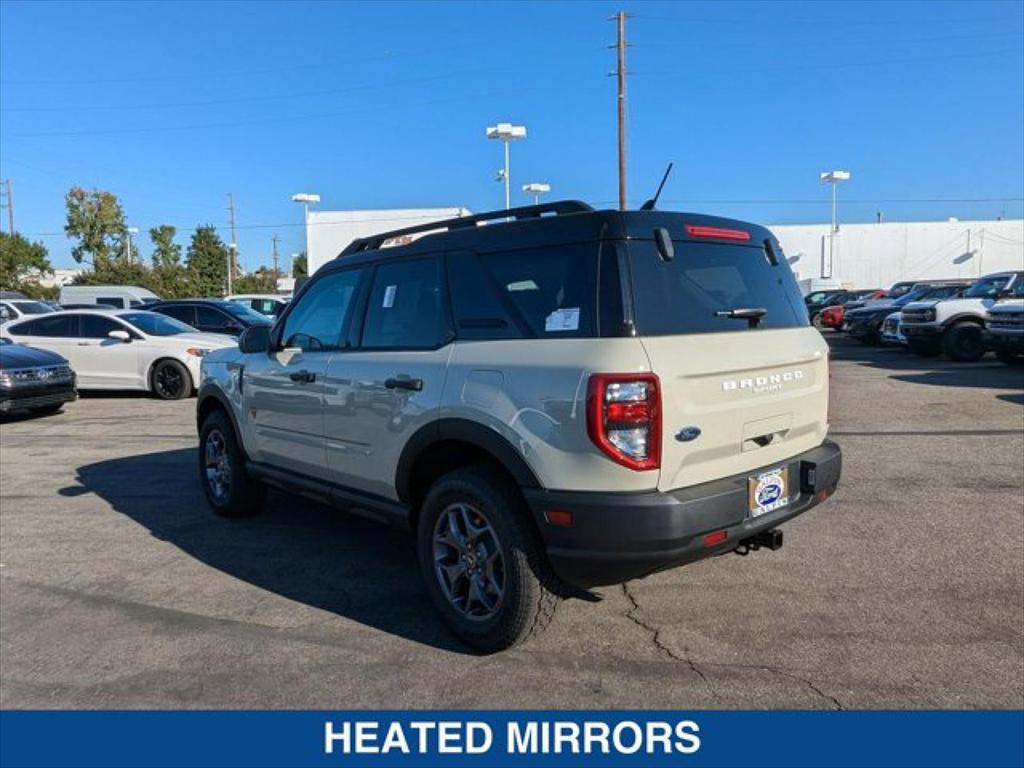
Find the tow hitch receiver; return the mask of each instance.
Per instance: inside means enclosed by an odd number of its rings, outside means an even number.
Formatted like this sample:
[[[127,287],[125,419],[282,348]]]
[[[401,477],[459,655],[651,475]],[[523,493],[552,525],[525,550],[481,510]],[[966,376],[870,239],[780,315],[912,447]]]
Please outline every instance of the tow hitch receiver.
[[[734,551],[737,554],[744,556],[754,551],[765,548],[771,551],[775,551],[782,548],[783,542],[783,531],[776,529],[763,531],[752,537],[742,540],[739,545]]]

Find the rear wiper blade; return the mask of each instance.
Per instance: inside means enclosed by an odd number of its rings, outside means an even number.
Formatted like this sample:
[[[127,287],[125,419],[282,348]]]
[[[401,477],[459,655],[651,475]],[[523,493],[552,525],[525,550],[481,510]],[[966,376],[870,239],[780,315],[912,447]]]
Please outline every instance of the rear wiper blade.
[[[744,319],[748,321],[748,327],[753,328],[757,326],[760,321],[767,313],[767,309],[763,308],[737,308],[717,311],[713,314],[717,317],[732,319]]]

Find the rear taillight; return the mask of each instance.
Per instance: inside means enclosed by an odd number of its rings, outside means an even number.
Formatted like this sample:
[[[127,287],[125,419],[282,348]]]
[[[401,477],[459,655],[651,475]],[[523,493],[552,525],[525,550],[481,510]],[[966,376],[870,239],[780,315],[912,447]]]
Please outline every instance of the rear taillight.
[[[661,442],[661,409],[659,379],[655,374],[595,374],[590,377],[588,387],[587,420],[589,437],[602,451],[619,464],[635,470],[647,470],[660,468]]]

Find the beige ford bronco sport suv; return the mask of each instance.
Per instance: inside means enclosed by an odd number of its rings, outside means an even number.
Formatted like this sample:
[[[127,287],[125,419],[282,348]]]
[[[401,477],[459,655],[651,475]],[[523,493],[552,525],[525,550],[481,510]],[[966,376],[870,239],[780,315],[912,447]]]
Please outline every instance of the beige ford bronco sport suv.
[[[597,211],[583,203],[567,201],[455,219],[357,240],[309,280],[272,328],[251,327],[234,347],[205,356],[197,408],[200,478],[213,510],[236,517],[258,511],[265,484],[298,492],[415,531],[421,569],[431,601],[460,639],[483,651],[504,650],[546,627],[560,598],[582,588],[618,583],[721,553],[782,546],[779,525],[825,500],[836,489],[841,467],[840,449],[828,440],[829,354],[822,336],[809,325],[802,298],[778,242],[767,229],[740,221],[661,211]]]

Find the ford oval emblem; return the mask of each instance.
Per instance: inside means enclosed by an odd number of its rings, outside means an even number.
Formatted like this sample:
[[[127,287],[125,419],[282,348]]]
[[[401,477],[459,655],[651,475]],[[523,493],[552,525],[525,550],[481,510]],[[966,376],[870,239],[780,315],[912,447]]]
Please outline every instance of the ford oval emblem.
[[[676,433],[675,438],[677,441],[684,442],[688,442],[694,440],[701,435],[701,429],[696,426],[688,426],[681,429]]]

